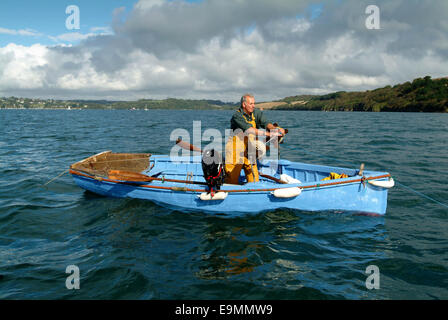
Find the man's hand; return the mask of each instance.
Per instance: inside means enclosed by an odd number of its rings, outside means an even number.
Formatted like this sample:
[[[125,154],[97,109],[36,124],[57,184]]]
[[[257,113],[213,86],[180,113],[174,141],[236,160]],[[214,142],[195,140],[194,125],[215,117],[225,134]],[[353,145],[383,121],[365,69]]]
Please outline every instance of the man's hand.
[[[279,128],[277,124],[275,124],[275,126],[270,123],[266,126],[266,129],[270,131],[270,133],[271,134],[267,135],[271,137],[278,136],[280,137],[285,135],[286,133],[285,129],[284,129],[280,127]]]
[[[277,137],[277,138],[282,136],[282,134],[278,131],[280,130],[275,129],[274,130],[266,131],[266,134],[270,139],[271,140],[276,137]]]
[[[286,134],[285,129],[278,127],[280,128],[277,128],[281,134],[281,136],[284,136]]]
[[[276,128],[271,130],[270,131],[270,137],[276,137],[274,136],[280,137],[285,135],[285,130],[281,128]]]

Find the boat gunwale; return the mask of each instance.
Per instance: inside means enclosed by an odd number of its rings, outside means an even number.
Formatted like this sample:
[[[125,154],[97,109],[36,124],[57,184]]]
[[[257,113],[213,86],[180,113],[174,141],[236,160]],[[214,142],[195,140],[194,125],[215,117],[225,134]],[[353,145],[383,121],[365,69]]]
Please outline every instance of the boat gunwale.
[[[268,192],[272,192],[278,189],[283,189],[297,187],[303,189],[316,189],[320,188],[357,183],[362,183],[366,181],[373,180],[382,179],[391,177],[392,176],[388,173],[379,176],[367,177],[363,176],[357,179],[350,180],[346,180],[354,177],[339,179],[333,179],[336,181],[321,183],[309,182],[310,186],[305,183],[287,184],[280,184],[284,187],[268,188],[251,188],[227,190],[228,189],[220,189],[224,192],[235,193]],[[186,187],[163,186],[157,185],[149,185],[141,184],[129,181],[114,180],[100,176],[93,176],[75,169],[69,168],[69,174],[81,176],[98,181],[103,181],[116,184],[130,185],[135,187],[139,187],[155,189],[162,189],[174,191],[181,191],[199,193],[206,192],[209,190],[203,189],[190,189]],[[185,181],[184,184],[191,184],[191,181]]]

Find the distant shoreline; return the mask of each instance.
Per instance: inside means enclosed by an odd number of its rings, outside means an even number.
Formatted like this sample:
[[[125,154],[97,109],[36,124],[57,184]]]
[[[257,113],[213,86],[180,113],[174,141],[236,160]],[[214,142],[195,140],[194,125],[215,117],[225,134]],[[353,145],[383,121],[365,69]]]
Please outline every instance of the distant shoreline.
[[[256,107],[263,110],[306,111],[332,111],[355,112],[409,112],[448,113],[448,78],[431,79],[431,77],[427,76],[409,82],[362,92],[350,92],[342,91],[321,95],[297,95],[274,101],[265,101],[257,103]],[[0,109],[70,110],[102,109],[106,110],[236,110],[240,103],[224,102],[217,100],[197,100],[169,98],[163,100],[143,99],[136,101],[81,100],[66,100],[18,98],[14,97],[0,98]]]
[[[422,113],[433,114],[435,113],[440,114],[444,114],[448,113],[447,111],[443,112],[436,112],[414,111],[409,111],[389,110],[379,111],[357,110],[316,110],[312,109],[308,110],[300,109],[266,109],[262,111],[279,111],[302,112],[329,112],[352,113],[363,113],[361,112],[370,113]],[[141,111],[164,110],[171,111],[174,109],[153,108],[145,110],[146,109],[112,109],[90,108],[73,108],[69,109],[65,108],[0,108],[0,110],[42,110],[77,111],[90,110],[113,111]],[[180,109],[180,108],[176,111],[194,111],[192,110],[201,111],[207,111],[202,109],[185,109],[187,108]],[[221,110],[213,110],[216,111],[233,111],[230,109],[223,109]]]

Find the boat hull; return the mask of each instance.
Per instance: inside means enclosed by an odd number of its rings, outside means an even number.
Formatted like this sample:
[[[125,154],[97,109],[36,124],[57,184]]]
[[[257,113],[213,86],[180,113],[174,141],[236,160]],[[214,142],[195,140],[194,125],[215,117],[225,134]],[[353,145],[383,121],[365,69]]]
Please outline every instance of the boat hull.
[[[342,184],[318,186],[308,188],[304,185],[302,191],[298,196],[290,198],[278,198],[273,195],[272,185],[258,185],[254,183],[245,185],[246,189],[241,188],[235,190],[235,186],[226,185],[221,188],[221,192],[229,192],[224,200],[215,200],[203,201],[199,197],[202,193],[207,191],[204,186],[189,185],[185,184],[182,188],[175,189],[179,184],[158,181],[140,185],[101,179],[71,171],[76,184],[84,189],[100,195],[121,198],[132,198],[148,200],[160,205],[183,211],[200,211],[210,213],[222,213],[233,216],[249,213],[255,213],[285,208],[309,211],[345,211],[361,213],[371,213],[381,215],[386,214],[387,200],[387,189],[376,187],[364,182],[355,182]]]

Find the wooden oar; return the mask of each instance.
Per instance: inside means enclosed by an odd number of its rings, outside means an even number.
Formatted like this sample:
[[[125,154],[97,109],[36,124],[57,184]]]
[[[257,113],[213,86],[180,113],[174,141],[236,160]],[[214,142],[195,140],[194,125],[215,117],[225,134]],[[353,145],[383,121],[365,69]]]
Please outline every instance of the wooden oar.
[[[358,175],[361,176],[363,175],[365,165],[363,164],[365,163],[361,163],[360,168]]]
[[[280,184],[288,184],[288,183],[272,176],[267,175],[259,173],[260,176],[274,181]]]
[[[189,143],[184,141],[180,138],[179,137],[176,141],[176,144],[180,146],[182,148],[187,150],[194,151],[202,153],[204,152],[199,148]]]
[[[176,144],[183,148],[187,150],[194,151],[202,153],[202,150],[193,145],[183,141],[182,140],[181,138],[178,138],[176,142]]]
[[[143,174],[130,171],[120,170],[109,170],[108,173],[109,178],[113,180],[133,181],[134,182],[148,182],[157,179]]]
[[[185,150],[196,151],[202,153],[203,151],[199,148],[187,142],[183,141],[179,138],[176,142],[177,146],[178,145],[182,148],[187,149]],[[281,180],[271,176],[259,173],[259,176],[269,179],[281,184],[287,184],[287,182],[281,181]]]
[[[207,185],[203,182],[183,180],[171,179],[159,178],[153,177],[143,174],[130,171],[122,170],[109,170],[108,173],[109,178],[113,180],[117,180],[135,182],[141,182],[162,181],[180,183],[192,184],[201,185]]]

